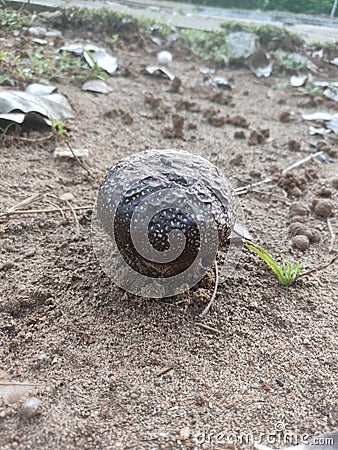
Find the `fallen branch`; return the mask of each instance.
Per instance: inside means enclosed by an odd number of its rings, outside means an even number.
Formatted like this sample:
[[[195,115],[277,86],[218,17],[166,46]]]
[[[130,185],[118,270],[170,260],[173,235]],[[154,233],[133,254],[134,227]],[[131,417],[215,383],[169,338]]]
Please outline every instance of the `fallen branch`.
[[[197,326],[206,330],[212,332],[219,334],[223,333],[221,331],[221,330],[215,328],[205,324],[204,323],[196,322],[196,326]]]

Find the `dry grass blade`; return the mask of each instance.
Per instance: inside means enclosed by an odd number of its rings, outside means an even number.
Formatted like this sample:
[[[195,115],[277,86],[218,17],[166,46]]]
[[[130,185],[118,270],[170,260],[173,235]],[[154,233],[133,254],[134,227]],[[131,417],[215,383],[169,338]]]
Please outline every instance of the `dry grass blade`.
[[[29,205],[43,198],[44,194],[42,193],[38,193],[18,203],[12,207],[8,209],[6,213],[3,214],[10,214],[22,207]]]
[[[213,293],[211,299],[204,310],[202,312],[200,315],[201,318],[204,318],[208,313],[216,297],[217,292],[218,288],[219,280],[218,265],[216,260],[215,262],[215,285]]]

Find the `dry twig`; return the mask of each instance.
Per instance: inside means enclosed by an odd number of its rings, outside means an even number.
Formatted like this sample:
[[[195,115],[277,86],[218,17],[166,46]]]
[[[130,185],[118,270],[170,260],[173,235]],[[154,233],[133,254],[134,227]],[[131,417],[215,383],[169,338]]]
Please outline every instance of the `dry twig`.
[[[66,143],[74,158],[80,166],[81,167],[85,170],[90,178],[94,179],[94,177],[91,172],[89,168],[85,165],[75,153],[73,149],[68,141],[66,141]]]
[[[332,252],[334,248],[335,238],[335,234],[333,230],[332,224],[330,218],[327,218],[327,224],[329,232],[330,232],[331,240],[329,249],[329,253],[331,253]]]
[[[338,255],[336,255],[330,262],[315,268],[309,270],[305,272],[304,272],[297,276],[299,278],[312,274],[325,269],[334,263],[338,260]]]
[[[209,331],[212,332],[219,334],[223,333],[218,329],[210,326],[206,324],[200,322],[196,322],[196,325],[199,327]]]

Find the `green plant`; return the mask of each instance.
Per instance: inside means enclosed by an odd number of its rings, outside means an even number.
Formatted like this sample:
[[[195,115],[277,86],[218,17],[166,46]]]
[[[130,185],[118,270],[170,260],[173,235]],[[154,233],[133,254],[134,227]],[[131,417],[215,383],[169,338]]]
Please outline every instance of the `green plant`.
[[[228,62],[226,43],[226,30],[216,31],[204,31],[196,29],[182,29],[179,35],[179,39],[183,42],[188,43],[191,51],[205,60],[211,60],[217,62]]]
[[[2,27],[6,27],[10,29],[18,29],[26,26],[30,26],[30,23],[28,19],[20,12],[6,8],[5,10],[1,5],[0,7],[0,23]]]
[[[61,136],[66,133],[65,123],[63,121],[56,119],[55,119],[51,116],[50,115],[49,120],[50,120],[52,129],[55,130],[58,136]]]
[[[111,43],[116,43],[118,41],[119,37],[119,33],[116,33],[112,35],[111,38]]]
[[[244,240],[244,245],[249,249],[255,253],[271,268],[276,275],[278,279],[283,286],[288,286],[295,282],[297,276],[305,272],[302,268],[303,263],[298,263],[294,265],[288,260],[282,257],[282,264],[278,265],[274,258],[261,246],[250,241]]]
[[[87,56],[90,60],[92,64],[88,66],[90,66],[90,72],[88,77],[86,78],[93,79],[98,79],[105,80],[108,76],[108,75],[96,62],[94,58],[92,53],[88,51],[85,51],[85,52]]]
[[[290,54],[280,49],[279,49],[274,52],[274,56],[275,58],[279,68],[279,72],[285,75],[285,73],[294,73],[298,74],[302,69],[306,68],[306,62],[301,59],[294,58],[290,57]]]

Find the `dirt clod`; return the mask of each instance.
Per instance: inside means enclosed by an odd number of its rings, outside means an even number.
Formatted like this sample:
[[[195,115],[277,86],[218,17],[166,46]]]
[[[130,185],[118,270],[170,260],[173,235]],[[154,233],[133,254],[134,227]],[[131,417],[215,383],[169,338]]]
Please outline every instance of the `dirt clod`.
[[[298,203],[295,203],[291,205],[289,213],[290,217],[295,216],[308,216],[310,209],[306,206],[302,204]]]
[[[333,211],[333,205],[331,200],[325,199],[315,199],[313,202],[313,209],[315,213],[319,216],[324,217],[326,218],[331,216]]]
[[[288,123],[294,120],[292,113],[288,111],[285,111],[281,113],[279,117],[280,122],[284,123]]]
[[[245,139],[246,137],[245,132],[242,130],[235,130],[234,133],[234,138],[237,139]]]
[[[288,146],[289,150],[294,151],[299,151],[301,147],[301,143],[298,141],[294,139],[290,139],[288,142]]]
[[[244,128],[248,128],[250,124],[246,118],[240,115],[235,115],[237,116],[229,117],[227,118],[226,122],[235,126]]]
[[[306,250],[308,249],[310,245],[310,241],[307,235],[297,235],[292,238],[292,245],[296,247],[301,250]]]

